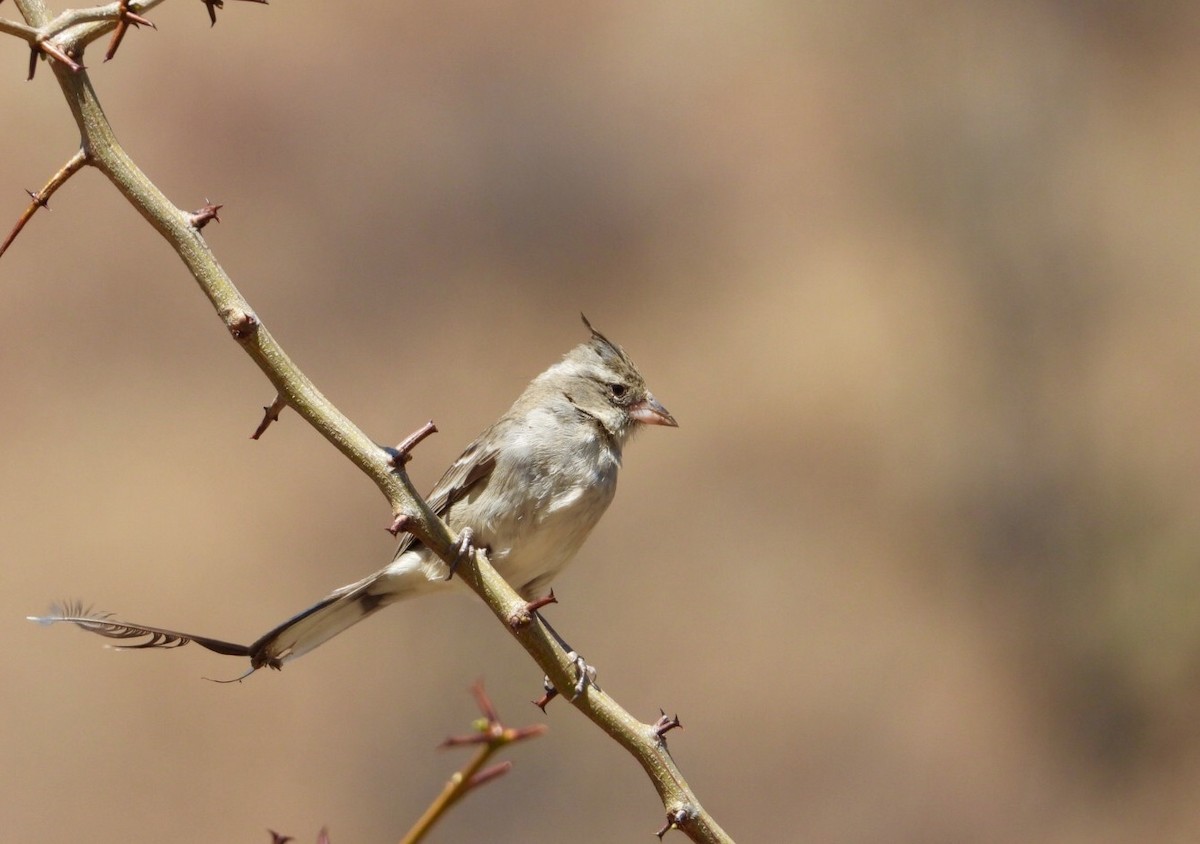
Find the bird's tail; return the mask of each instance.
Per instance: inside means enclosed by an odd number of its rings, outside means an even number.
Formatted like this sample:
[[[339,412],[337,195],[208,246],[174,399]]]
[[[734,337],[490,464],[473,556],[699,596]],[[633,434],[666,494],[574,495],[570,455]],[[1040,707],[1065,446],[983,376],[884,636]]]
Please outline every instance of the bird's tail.
[[[340,588],[316,604],[279,625],[248,646],[184,632],[121,621],[109,613],[93,611],[76,602],[56,606],[49,615],[29,619],[44,624],[67,622],[93,633],[123,642],[116,648],[174,648],[193,642],[217,653],[251,658],[251,669],[241,679],[262,667],[281,668],[283,663],[307,653],[385,606],[401,599],[442,585],[446,581],[433,581],[419,568],[401,571],[384,570],[356,583]]]
[[[406,585],[403,578],[390,577],[385,573],[379,573],[353,584],[338,589],[322,600],[266,633],[248,648],[253,668],[269,667],[279,669],[284,662],[300,657],[384,607],[418,591],[416,583]],[[423,576],[420,583],[427,584]]]

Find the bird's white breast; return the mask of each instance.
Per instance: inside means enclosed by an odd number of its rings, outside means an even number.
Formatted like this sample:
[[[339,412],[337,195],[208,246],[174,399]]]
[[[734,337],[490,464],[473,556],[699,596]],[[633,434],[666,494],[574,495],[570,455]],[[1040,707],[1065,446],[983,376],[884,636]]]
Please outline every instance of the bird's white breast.
[[[566,423],[550,409],[540,408],[531,411],[498,460],[493,476],[479,501],[477,537],[492,549],[491,558],[497,568],[514,587],[530,596],[543,588],[574,556],[608,507],[615,493],[620,454],[610,439],[589,423],[570,419]]]

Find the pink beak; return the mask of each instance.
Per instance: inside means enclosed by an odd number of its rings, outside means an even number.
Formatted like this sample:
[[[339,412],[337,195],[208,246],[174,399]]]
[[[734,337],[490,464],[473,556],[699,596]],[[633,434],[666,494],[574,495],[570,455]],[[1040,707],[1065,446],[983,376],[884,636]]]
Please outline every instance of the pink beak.
[[[629,415],[635,420],[641,423],[651,425],[659,425],[671,427],[678,427],[677,422],[664,406],[655,399],[652,394],[648,393],[644,399],[630,406]]]

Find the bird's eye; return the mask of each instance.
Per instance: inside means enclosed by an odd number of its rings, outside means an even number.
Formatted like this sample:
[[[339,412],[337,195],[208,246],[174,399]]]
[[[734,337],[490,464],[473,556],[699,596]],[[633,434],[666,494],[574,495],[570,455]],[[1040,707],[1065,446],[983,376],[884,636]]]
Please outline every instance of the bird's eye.
[[[625,396],[627,389],[625,385],[618,383],[614,383],[609,385],[610,392],[613,397],[619,399]]]

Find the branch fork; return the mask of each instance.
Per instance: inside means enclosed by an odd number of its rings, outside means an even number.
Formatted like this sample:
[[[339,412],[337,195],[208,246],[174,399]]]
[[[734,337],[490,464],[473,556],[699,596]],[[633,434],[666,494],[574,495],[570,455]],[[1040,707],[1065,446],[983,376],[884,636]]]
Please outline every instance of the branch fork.
[[[33,62],[42,54],[60,63],[54,73],[82,137],[81,149],[36,197],[0,251],[4,251],[27,220],[68,177],[87,163],[101,172],[174,249],[240,347],[261,369],[276,391],[278,410],[289,405],[378,486],[392,510],[392,529],[409,531],[448,564],[454,562],[458,548],[454,534],[418,494],[403,470],[408,452],[433,429],[393,450],[379,446],[325,397],[283,350],[223,269],[199,231],[199,223],[171,202],[133,161],[119,143],[79,60],[85,46],[121,25],[138,25],[128,14],[141,18],[162,0],[111,3],[91,9],[71,10],[51,19],[41,0],[16,0],[29,25],[0,20],[0,33],[15,36],[30,44]],[[655,730],[667,727],[641,723],[602,690],[593,686],[570,702],[630,754],[646,772],[667,811],[667,830],[678,827],[696,842],[728,842],[732,841],[701,806]],[[456,574],[477,594],[546,673],[558,684],[570,688],[575,662],[542,624],[508,625],[515,608],[522,606],[522,599],[496,571],[484,553],[464,554]],[[450,785],[458,795],[503,773],[501,767],[485,768],[482,762]],[[203,0],[212,23],[223,0]],[[512,740],[523,733],[508,734],[501,727],[501,734]],[[264,420],[277,415],[267,408]],[[493,746],[481,742],[480,752]]]

